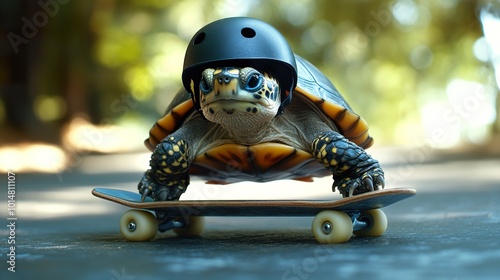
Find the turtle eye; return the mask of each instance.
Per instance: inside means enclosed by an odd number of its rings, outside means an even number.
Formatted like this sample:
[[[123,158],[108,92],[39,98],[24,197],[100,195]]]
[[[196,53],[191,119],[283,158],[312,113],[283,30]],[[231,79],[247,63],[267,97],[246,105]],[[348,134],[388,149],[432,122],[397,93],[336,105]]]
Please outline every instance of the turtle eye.
[[[200,89],[202,93],[206,95],[207,94],[211,92],[211,89],[207,82],[203,77],[200,82]]]
[[[244,86],[245,90],[252,92],[258,91],[262,86],[263,82],[263,77],[259,72],[255,71],[249,75],[246,81]]]
[[[199,87],[201,91],[204,95],[209,94],[212,90],[213,74],[214,70],[212,69],[206,69],[202,74]]]

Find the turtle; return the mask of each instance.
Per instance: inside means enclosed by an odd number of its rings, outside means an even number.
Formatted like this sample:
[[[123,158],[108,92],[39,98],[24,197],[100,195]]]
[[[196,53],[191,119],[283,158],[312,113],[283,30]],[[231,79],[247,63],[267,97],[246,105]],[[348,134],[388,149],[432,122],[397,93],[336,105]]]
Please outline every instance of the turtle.
[[[265,182],[286,179],[291,179],[311,182],[313,177],[333,176],[332,191],[338,190],[343,197],[347,197],[384,188],[384,173],[378,162],[364,150],[373,144],[373,138],[369,135],[367,122],[356,114],[329,79],[318,69],[305,59],[294,53],[285,38],[276,28],[258,19],[246,17],[232,17],[218,20],[208,24],[195,33],[186,50],[182,80],[183,85],[167,108],[166,113],[153,125],[145,144],[152,153],[149,167],[138,184],[138,189],[143,199],[150,197],[157,201],[178,200],[188,187],[191,176],[197,176],[209,183],[225,184],[243,181]]]

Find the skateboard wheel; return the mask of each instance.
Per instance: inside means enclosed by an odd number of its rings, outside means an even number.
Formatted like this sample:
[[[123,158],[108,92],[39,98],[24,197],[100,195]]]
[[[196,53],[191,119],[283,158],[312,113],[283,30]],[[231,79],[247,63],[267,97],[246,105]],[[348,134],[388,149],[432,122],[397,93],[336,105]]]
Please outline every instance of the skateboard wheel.
[[[385,214],[382,210],[378,209],[374,209],[372,210],[362,211],[357,220],[367,222],[368,226],[362,229],[354,231],[354,234],[359,237],[375,237],[380,236],[386,231],[388,224],[387,218]]]
[[[190,216],[188,217],[179,217],[178,220],[184,220],[186,223],[186,227],[182,228],[176,228],[172,230],[179,236],[187,237],[194,236],[200,236],[204,229],[205,221],[204,217],[200,216]]]
[[[150,212],[141,210],[129,210],[123,214],[120,221],[120,230],[122,235],[126,240],[131,241],[148,241],[154,238],[158,230],[158,223],[155,215]]]
[[[342,243],[347,241],[351,238],[353,230],[352,222],[350,217],[346,213],[337,211],[325,210],[316,215],[313,221],[312,226],[312,232],[315,238],[319,243],[328,244],[333,244]]]

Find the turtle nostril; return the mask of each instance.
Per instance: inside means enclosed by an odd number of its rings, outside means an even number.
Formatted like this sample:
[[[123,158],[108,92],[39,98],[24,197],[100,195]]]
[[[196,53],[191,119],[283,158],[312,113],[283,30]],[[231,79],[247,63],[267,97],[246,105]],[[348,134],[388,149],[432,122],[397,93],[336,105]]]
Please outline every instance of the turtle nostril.
[[[229,84],[233,78],[234,77],[231,77],[229,73],[222,73],[221,76],[218,77],[217,80],[219,84]]]

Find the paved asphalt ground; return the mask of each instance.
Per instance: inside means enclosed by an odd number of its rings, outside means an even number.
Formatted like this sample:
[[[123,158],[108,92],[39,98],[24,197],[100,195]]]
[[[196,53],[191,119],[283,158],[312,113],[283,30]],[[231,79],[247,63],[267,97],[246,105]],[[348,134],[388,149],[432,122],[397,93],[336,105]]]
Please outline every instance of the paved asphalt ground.
[[[2,209],[0,215],[4,225],[1,229],[2,262],[1,279],[107,279],[120,280],[163,279],[401,279],[500,279],[500,160],[498,156],[438,155],[436,151],[373,149],[372,153],[380,160],[386,171],[388,187],[409,187],[417,189],[418,194],[414,197],[384,209],[389,221],[389,228],[383,236],[376,238],[353,238],[345,244],[323,245],[316,243],[309,229],[313,218],[208,218],[205,232],[201,238],[181,239],[170,233],[159,235],[151,242],[138,243],[126,242],[120,235],[117,224],[126,208],[94,197],[90,193],[92,187],[108,187],[134,190],[148,159],[148,154],[87,156],[71,169],[61,174],[15,174],[16,206],[14,214],[17,220],[8,220],[8,174],[0,174]],[[310,184],[302,183],[278,182],[271,184],[246,184],[216,188],[195,181],[183,198],[331,198],[330,189],[331,183],[327,177]],[[8,270],[11,247],[15,245],[15,273]],[[15,230],[9,230],[10,222],[15,222]],[[12,234],[15,244],[7,244]]]

